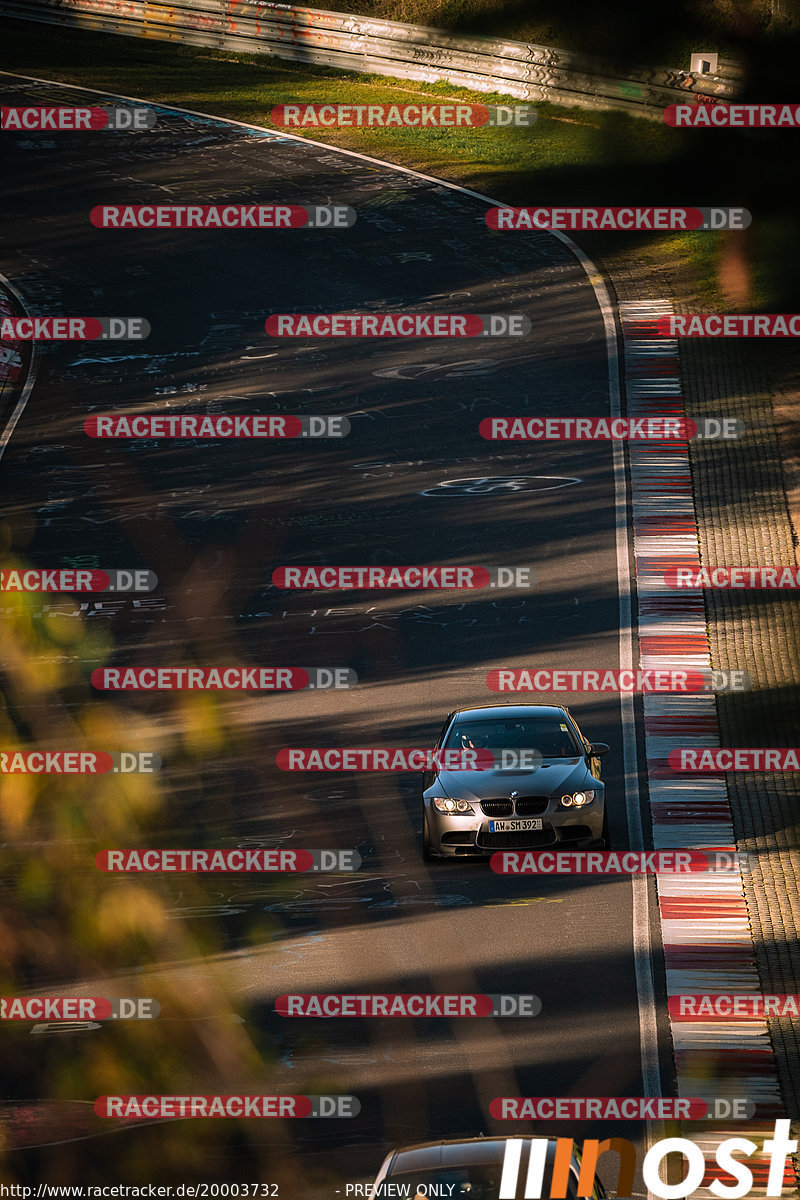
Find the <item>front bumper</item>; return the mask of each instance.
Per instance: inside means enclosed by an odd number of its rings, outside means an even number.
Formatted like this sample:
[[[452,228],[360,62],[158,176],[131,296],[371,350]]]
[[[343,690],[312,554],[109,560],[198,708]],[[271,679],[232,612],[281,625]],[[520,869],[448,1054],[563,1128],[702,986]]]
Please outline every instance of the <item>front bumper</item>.
[[[424,819],[428,828],[431,853],[443,857],[488,856],[498,850],[509,849],[544,849],[554,847],[589,849],[602,838],[604,802],[596,800],[584,808],[577,810],[548,811],[541,816],[541,830],[492,833],[490,829],[491,818],[482,812],[460,816],[439,813],[427,796],[424,801]]]

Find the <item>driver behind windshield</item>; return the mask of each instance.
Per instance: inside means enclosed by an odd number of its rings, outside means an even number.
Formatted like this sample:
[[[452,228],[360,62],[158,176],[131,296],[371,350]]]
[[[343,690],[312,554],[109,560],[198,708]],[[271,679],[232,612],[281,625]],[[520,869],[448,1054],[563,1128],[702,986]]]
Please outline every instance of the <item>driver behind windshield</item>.
[[[551,721],[540,722],[526,721],[515,722],[495,721],[461,725],[450,732],[446,747],[469,750],[486,749],[517,749],[534,750],[544,758],[578,757],[580,753],[568,728],[563,722]]]

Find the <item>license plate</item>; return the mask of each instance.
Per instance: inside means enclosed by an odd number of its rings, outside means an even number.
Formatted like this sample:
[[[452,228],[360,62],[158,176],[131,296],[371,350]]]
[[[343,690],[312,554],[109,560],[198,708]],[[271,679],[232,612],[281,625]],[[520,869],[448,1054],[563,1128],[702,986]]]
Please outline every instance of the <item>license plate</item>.
[[[543,829],[543,823],[541,819],[514,819],[512,820],[492,820],[489,822],[490,828],[490,832],[539,831]]]

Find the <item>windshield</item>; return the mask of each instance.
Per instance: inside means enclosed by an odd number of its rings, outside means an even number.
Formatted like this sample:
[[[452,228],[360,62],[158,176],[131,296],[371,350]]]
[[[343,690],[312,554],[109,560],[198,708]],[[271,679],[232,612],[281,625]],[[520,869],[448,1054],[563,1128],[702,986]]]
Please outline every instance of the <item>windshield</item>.
[[[494,718],[472,719],[465,716],[455,722],[446,739],[444,749],[519,749],[535,750],[544,758],[574,757],[582,754],[583,750],[567,723],[557,717],[524,718],[520,719]]]

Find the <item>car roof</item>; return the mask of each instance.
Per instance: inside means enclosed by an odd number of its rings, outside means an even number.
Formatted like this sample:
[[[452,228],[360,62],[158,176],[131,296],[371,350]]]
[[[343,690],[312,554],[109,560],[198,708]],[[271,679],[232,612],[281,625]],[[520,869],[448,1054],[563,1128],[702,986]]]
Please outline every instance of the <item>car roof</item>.
[[[386,1175],[431,1169],[447,1165],[492,1164],[500,1163],[504,1156],[506,1143],[510,1140],[530,1140],[522,1134],[516,1138],[507,1136],[499,1137],[442,1140],[415,1144],[395,1150]],[[557,1138],[548,1138],[548,1159],[553,1153]]]
[[[489,717],[503,713],[506,717],[517,718],[563,714],[568,711],[564,706],[548,705],[520,705],[498,704],[463,708],[454,711],[453,716],[457,717],[466,714],[477,717]]]

